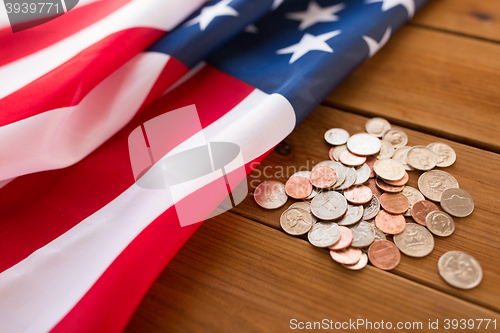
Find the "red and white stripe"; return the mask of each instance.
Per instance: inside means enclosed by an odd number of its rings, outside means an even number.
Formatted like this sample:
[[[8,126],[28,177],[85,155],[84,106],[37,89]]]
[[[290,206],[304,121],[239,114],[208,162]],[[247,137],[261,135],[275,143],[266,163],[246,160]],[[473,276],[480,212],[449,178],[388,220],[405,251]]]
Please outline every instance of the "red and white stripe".
[[[196,229],[199,224],[181,227],[177,218],[172,198],[160,191],[142,189],[134,184],[127,148],[128,135],[140,124],[165,112],[193,104],[197,107],[206,140],[231,142],[240,145],[245,165],[233,166],[234,171],[243,168],[249,171],[251,162],[260,160],[295,127],[295,114],[291,105],[283,96],[275,94],[269,95],[207,65],[190,78],[149,107],[103,145],[79,163],[66,169],[24,176],[13,181],[0,190],[0,233],[7,235],[0,245],[0,251],[7,250],[11,255],[0,259],[0,284],[0,331],[17,332],[69,331],[76,332],[117,332],[122,329],[152,282],[178,250]],[[211,204],[203,205],[207,217],[228,193],[213,192],[210,182],[194,185],[181,200],[192,200],[201,196]],[[201,134],[185,132],[177,137],[176,146],[188,146]],[[8,205],[12,209],[22,206],[27,210],[9,214]],[[15,205],[23,197],[25,202]],[[28,229],[33,235],[24,235]],[[42,197],[37,191],[43,191]]]

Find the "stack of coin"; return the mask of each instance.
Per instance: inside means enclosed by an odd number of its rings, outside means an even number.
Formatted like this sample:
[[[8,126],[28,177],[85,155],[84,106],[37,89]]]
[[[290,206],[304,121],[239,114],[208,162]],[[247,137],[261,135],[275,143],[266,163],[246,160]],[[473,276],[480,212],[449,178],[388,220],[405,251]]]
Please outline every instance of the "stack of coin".
[[[442,143],[432,143],[426,146],[407,146],[408,137],[402,129],[392,128],[390,123],[382,118],[371,118],[365,125],[366,133],[358,133],[351,136],[344,129],[334,128],[325,132],[325,140],[332,146],[329,152],[329,159],[315,165],[311,171],[303,171],[293,174],[285,184],[275,181],[265,181],[255,189],[254,198],[261,207],[271,209],[282,207],[289,197],[301,201],[293,203],[280,217],[281,228],[287,233],[294,236],[306,235],[312,245],[328,249],[333,260],[352,270],[362,269],[369,261],[373,266],[385,270],[395,269],[401,260],[401,253],[413,257],[422,257],[431,253],[434,247],[434,236],[447,237],[453,233],[455,225],[452,217],[465,217],[472,213],[474,205],[471,196],[459,187],[455,178],[443,170],[431,170],[435,167],[448,167],[456,161],[456,154],[452,148]],[[443,257],[438,268],[443,279],[456,287],[470,288],[479,284],[482,272],[470,274],[474,281],[465,286],[455,280],[451,281],[452,270],[459,267]],[[410,178],[408,173],[415,170],[424,171],[418,179],[418,189],[406,185]],[[480,265],[470,256],[473,268],[480,271]],[[452,258],[469,256],[455,254]],[[407,223],[406,218],[412,217],[413,221]]]

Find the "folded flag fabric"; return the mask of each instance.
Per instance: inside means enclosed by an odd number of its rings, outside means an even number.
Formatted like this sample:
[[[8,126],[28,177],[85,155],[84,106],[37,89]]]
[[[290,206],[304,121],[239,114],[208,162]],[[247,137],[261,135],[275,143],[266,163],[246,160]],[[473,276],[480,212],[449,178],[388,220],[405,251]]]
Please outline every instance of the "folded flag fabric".
[[[165,124],[165,156],[182,146],[198,148],[200,132],[208,142],[230,142],[239,146],[243,160],[227,168],[224,178],[231,190],[277,144],[350,72],[384,45],[393,33],[424,4],[426,0],[385,0],[325,1],[283,0],[265,1],[225,0],[209,2],[190,15],[199,2],[137,0],[88,2],[45,25],[54,24],[55,35],[37,40],[26,31],[10,35],[4,30],[0,35],[12,51],[0,58],[0,122],[0,175],[5,181],[0,193],[0,332],[120,332],[153,281],[201,223],[187,224],[180,221],[176,207],[191,205],[201,219],[206,218],[229,194],[215,185],[217,178],[186,184],[181,195],[174,197],[169,192],[139,186],[131,158],[131,136],[165,113],[177,120]],[[62,20],[93,5],[93,11],[82,12],[83,22],[77,20],[65,30]],[[195,107],[199,119],[196,127],[185,115]],[[156,144],[145,136],[144,147],[150,149]],[[111,26],[105,31],[91,28],[99,24]],[[151,163],[160,163],[163,157],[158,156]]]

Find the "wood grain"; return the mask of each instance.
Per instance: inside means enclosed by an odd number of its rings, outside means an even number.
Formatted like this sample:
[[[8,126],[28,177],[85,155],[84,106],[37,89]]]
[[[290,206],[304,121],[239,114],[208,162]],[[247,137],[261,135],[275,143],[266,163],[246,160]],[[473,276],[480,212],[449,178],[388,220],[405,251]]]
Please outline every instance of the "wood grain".
[[[470,36],[488,39],[496,41],[500,41],[500,2],[488,0],[432,0],[427,3],[416,15],[410,24],[416,24],[432,28],[445,30],[451,32],[465,34]]]
[[[327,97],[324,103],[332,106],[370,116],[377,115],[383,116],[397,124],[441,136],[478,147],[500,152],[500,132],[498,127],[500,123],[500,44],[476,40],[411,26],[407,26],[395,35],[381,51],[354,71],[348,78]]]
[[[437,319],[442,323],[445,318],[488,318],[500,320],[500,315],[475,305],[392,274],[370,267],[358,272],[350,271],[333,262],[325,249],[316,249],[303,240],[291,237],[255,222],[230,213],[226,213],[205,222],[181,250],[155,283],[130,322],[125,332],[288,332],[292,317],[300,321],[320,321],[326,318],[335,321],[345,321],[361,319],[372,321],[417,322],[428,325],[428,321]]]
[[[441,169],[455,176],[461,188],[470,193],[475,203],[475,211],[467,218],[455,218],[456,230],[452,236],[443,239],[435,237],[435,249],[428,257],[417,259],[404,256],[399,267],[395,269],[394,273],[426,285],[494,310],[500,312],[500,289],[497,284],[500,279],[500,259],[496,254],[500,253],[499,209],[500,175],[496,170],[500,164],[500,155],[435,137],[419,132],[403,128],[409,138],[409,145],[426,145],[433,142],[442,142],[451,146],[457,152],[457,162],[450,167]],[[264,171],[274,179],[285,182],[288,175],[281,173],[282,167],[289,168],[290,175],[301,167],[306,165],[309,170],[315,164],[328,158],[329,145],[324,141],[323,136],[327,129],[338,127],[346,129],[351,134],[363,131],[367,118],[320,105],[284,141],[294,149],[290,155],[284,157],[273,151],[249,176],[250,186],[253,187],[265,178]],[[482,264],[484,279],[480,286],[472,290],[464,291],[449,286],[440,277],[437,271],[437,262],[441,254],[451,250],[462,250],[474,256]],[[292,199],[281,209],[268,211],[258,207],[250,196],[233,210],[236,213],[275,228],[279,229],[279,217],[282,211],[292,203]],[[411,171],[409,185],[415,187],[421,172]],[[412,222],[410,217],[407,222]]]

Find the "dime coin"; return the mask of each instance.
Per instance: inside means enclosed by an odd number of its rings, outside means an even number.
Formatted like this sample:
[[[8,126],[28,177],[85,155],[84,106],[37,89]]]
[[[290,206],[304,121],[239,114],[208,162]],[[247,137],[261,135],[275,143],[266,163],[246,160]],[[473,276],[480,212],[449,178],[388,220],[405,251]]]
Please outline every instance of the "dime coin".
[[[340,238],[340,230],[339,226],[335,223],[331,222],[325,222],[319,221],[314,224],[308,234],[308,239],[311,244],[317,247],[328,247],[336,243]]]
[[[447,213],[440,211],[433,211],[428,214],[426,218],[426,225],[429,231],[438,236],[444,237],[449,236],[454,232],[455,226],[453,219]]]
[[[443,254],[438,261],[438,269],[439,273],[444,280],[451,285],[457,288],[464,289],[470,289],[476,287],[482,281],[482,270],[478,261],[469,254],[459,251],[450,251]]]
[[[380,206],[379,199],[374,195],[373,195],[371,201],[363,205],[363,220],[369,220],[373,218],[377,215],[380,210]]]
[[[376,267],[383,270],[391,270],[397,267],[400,261],[401,256],[399,251],[397,247],[391,242],[387,240],[376,240],[370,247],[368,251],[368,257],[370,262]]]
[[[373,194],[379,199],[382,194],[384,193],[377,185],[377,180],[373,179],[369,179],[365,184],[367,186],[371,189]]]
[[[374,164],[377,160],[375,157],[371,156],[367,156],[367,159],[365,163],[370,169],[370,174],[369,178],[375,178],[376,176],[375,172],[373,168]]]
[[[424,200],[414,203],[411,209],[411,214],[413,218],[417,223],[421,225],[426,226],[426,217],[428,213],[439,210],[439,209],[435,204],[430,201]]]
[[[415,146],[408,150],[406,159],[408,164],[415,169],[425,171],[430,170],[436,166],[437,162],[437,157],[433,151],[424,146]]]
[[[339,128],[329,129],[325,134],[324,137],[327,142],[332,145],[342,145],[346,143],[349,138],[349,134],[346,130]]]
[[[382,159],[384,160],[379,160],[375,162],[374,166],[374,170],[377,175],[385,180],[389,180],[396,181],[401,179],[404,177],[405,171],[402,165],[398,161],[391,159]]]
[[[381,148],[379,153],[374,156],[375,158],[380,159],[385,159],[390,158],[393,156],[394,152],[394,146],[389,142],[385,140],[381,140]]]
[[[330,249],[330,254],[333,260],[341,264],[356,264],[361,258],[362,254],[361,250],[353,248],[348,248],[346,249],[337,251],[331,250]]]
[[[301,202],[296,202],[290,205],[288,209],[297,208],[303,209],[304,210],[310,214],[314,221],[315,222],[318,220],[312,215],[310,207],[310,203],[306,201],[299,201]]]
[[[392,181],[386,180],[385,183],[392,186],[403,186],[408,182],[409,178],[409,176],[407,172],[405,170],[405,173],[402,179],[396,181]]]
[[[328,248],[331,250],[341,250],[346,248],[351,244],[353,237],[353,235],[350,229],[346,227],[342,226],[339,226],[341,234],[339,241],[338,241],[333,245]]]
[[[369,179],[371,171],[369,166],[365,163],[365,164],[355,168],[356,174],[356,180],[354,184],[355,185],[360,185],[364,183]]]
[[[357,176],[355,168],[351,167],[347,167],[346,169],[345,167],[345,179],[343,183],[338,186],[334,187],[335,190],[341,190],[346,189],[350,187],[355,183]]]
[[[406,196],[409,201],[409,207],[407,211],[404,215],[407,216],[411,216],[411,209],[414,203],[418,201],[425,200],[425,198],[417,189],[410,186],[405,186],[402,191],[401,193]]]
[[[367,265],[368,261],[368,257],[366,253],[362,253],[360,260],[355,264],[349,265],[343,264],[344,267],[349,269],[352,270],[359,270],[363,268]]]
[[[315,187],[325,189],[323,188],[328,188],[332,186],[336,183],[337,179],[337,175],[335,171],[331,168],[327,166],[321,166],[316,168],[311,172],[310,181]]]
[[[366,157],[364,156],[358,156],[353,154],[348,150],[343,150],[339,155],[339,159],[344,165],[351,166],[359,166],[366,162]]]
[[[314,221],[310,213],[302,209],[298,208],[290,208],[283,212],[280,218],[280,224],[283,230],[287,233],[291,235],[302,235],[306,233],[310,230],[314,223]]]
[[[367,222],[362,221],[358,223],[358,224],[351,228],[353,235],[353,239],[351,245],[353,247],[361,248],[370,245],[374,241],[375,233],[374,228]]]
[[[394,152],[392,159],[399,161],[402,165],[403,167],[406,171],[410,171],[414,170],[413,168],[406,163],[406,158],[408,150],[412,148],[413,147],[408,146],[404,146],[397,149]]]
[[[326,160],[328,161],[324,161],[320,162],[314,166],[312,170],[313,170],[321,166],[327,166],[335,170],[335,172],[337,176],[337,181],[334,186],[340,186],[344,181],[346,177],[346,169],[341,163],[332,161],[330,160]]]
[[[312,186],[310,180],[304,177],[296,176],[295,177],[289,178],[285,185],[285,190],[288,195],[289,196],[296,199],[303,199],[310,195],[312,191]]]
[[[349,205],[348,203],[347,211],[346,213],[340,221],[338,221],[338,225],[342,226],[346,226],[354,224],[358,222],[362,219],[363,215],[363,210],[364,212],[363,206],[357,205]]]
[[[465,217],[471,214],[474,208],[474,203],[472,197],[465,191],[461,189],[455,188],[449,188],[442,193],[440,199],[442,209],[449,214],[456,217]]]
[[[362,185],[358,185],[350,188],[344,191],[344,196],[347,200],[348,201],[353,204],[364,204],[368,202],[372,199],[373,194],[369,187]]]
[[[400,233],[404,230],[405,226],[405,220],[404,216],[400,214],[395,215],[385,212],[383,210],[379,212],[375,218],[375,223],[376,227],[382,231],[383,233],[388,234],[395,235]]]
[[[439,201],[442,193],[445,190],[449,188],[458,188],[459,185],[456,179],[448,173],[443,171],[437,170],[432,170],[424,173],[419,177],[418,182],[418,188],[427,199],[434,201]]]
[[[263,182],[255,189],[254,194],[254,198],[257,204],[262,207],[266,209],[275,209],[280,207],[284,205],[287,201],[288,197],[285,190],[285,185],[278,181],[268,180]]]
[[[387,141],[395,148],[399,148],[404,146],[407,144],[408,140],[406,133],[401,130],[394,128],[392,128],[383,133],[382,139]]]
[[[391,193],[396,193],[401,192],[404,188],[404,186],[395,186],[387,184],[386,182],[379,178],[375,181],[377,187],[383,191]]]
[[[386,119],[378,117],[375,117],[368,120],[365,125],[366,132],[372,135],[374,135],[378,137],[382,137],[382,136],[387,130],[391,128],[390,124]]]
[[[332,161],[339,161],[339,156],[342,151],[347,150],[347,146],[345,145],[340,145],[342,146],[332,147],[330,150],[329,156]]]
[[[399,193],[384,193],[380,199],[380,203],[383,209],[389,213],[394,214],[402,214],[406,212],[409,207],[409,200],[403,194]]]
[[[344,196],[337,192],[333,191],[327,191],[318,194],[311,202],[311,211],[318,219],[325,220],[333,220],[339,218],[345,214],[347,210],[347,202]]]
[[[353,153],[357,155],[367,156],[368,155],[373,155],[379,152],[381,148],[381,144],[379,139],[372,135],[365,133],[358,133],[351,136],[347,142],[347,148]]]
[[[449,146],[445,144],[441,143],[432,143],[426,146],[430,149],[436,154],[437,158],[437,166],[440,167],[447,167],[452,165],[456,160],[456,154],[454,150]]]
[[[403,231],[399,234],[394,236],[394,242],[401,252],[409,256],[414,257],[423,257],[431,253],[434,247],[434,239],[431,233],[424,227],[420,225],[413,223],[407,223]]]

